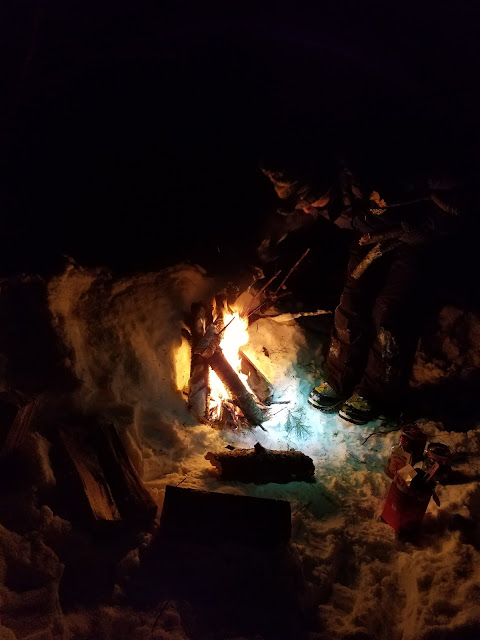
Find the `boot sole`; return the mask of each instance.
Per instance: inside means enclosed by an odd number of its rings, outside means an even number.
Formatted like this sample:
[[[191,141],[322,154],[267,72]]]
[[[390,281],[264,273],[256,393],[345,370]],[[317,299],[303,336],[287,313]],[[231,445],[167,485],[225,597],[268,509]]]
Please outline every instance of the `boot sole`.
[[[368,419],[356,419],[352,417],[348,416],[340,410],[339,413],[339,417],[346,422],[350,424],[354,424],[360,426],[365,425],[372,421],[376,419],[377,418],[373,417]]]
[[[324,413],[328,413],[332,412],[333,413],[338,411],[338,407],[342,405],[344,401],[343,399],[339,401],[333,405],[323,407],[319,405],[313,401],[309,398],[308,399],[308,404],[314,408]]]

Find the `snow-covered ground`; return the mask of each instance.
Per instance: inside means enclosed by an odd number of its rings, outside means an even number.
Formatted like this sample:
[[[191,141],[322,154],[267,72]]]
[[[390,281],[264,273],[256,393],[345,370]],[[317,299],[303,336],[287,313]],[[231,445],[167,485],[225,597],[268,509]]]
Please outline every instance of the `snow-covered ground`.
[[[182,265],[164,271],[116,282],[104,273],[72,266],[50,286],[50,307],[58,328],[72,354],[72,367],[83,384],[80,394],[83,405],[112,415],[121,429],[133,461],[161,507],[166,484],[289,500],[292,506],[293,532],[292,548],[300,558],[310,605],[316,612],[309,639],[390,640],[427,640],[480,638],[480,483],[480,426],[472,424],[470,430],[461,433],[443,431],[441,423],[422,422],[429,439],[444,442],[460,455],[456,470],[464,474],[460,483],[438,487],[440,508],[431,500],[420,536],[415,541],[403,542],[379,517],[391,480],[382,472],[391,446],[398,441],[398,432],[379,422],[362,427],[348,426],[335,415],[324,415],[307,405],[308,391],[321,380],[323,345],[317,343],[294,321],[283,323],[263,318],[249,328],[250,340],[244,350],[272,382],[276,399],[290,402],[271,406],[272,417],[261,428],[239,432],[214,430],[208,426],[195,424],[187,409],[183,390],[189,374],[189,346],[182,336],[183,316],[192,303],[215,291],[217,284],[196,266]],[[297,448],[313,458],[316,469],[315,484],[299,483],[258,485],[218,481],[205,458],[206,452],[224,449],[227,444],[249,448],[258,442],[271,449]],[[66,615],[63,621],[64,638],[126,637],[175,639],[188,638],[180,615],[171,602],[168,613],[168,630],[162,622],[150,636],[150,621],[118,604]],[[304,428],[300,437],[286,427],[296,419]],[[137,565],[134,552],[124,561],[123,572]],[[56,517],[50,512],[44,517],[51,523]]]

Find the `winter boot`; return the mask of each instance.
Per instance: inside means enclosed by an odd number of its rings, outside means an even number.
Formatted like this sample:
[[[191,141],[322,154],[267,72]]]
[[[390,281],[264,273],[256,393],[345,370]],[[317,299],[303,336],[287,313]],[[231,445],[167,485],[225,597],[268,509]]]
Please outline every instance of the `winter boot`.
[[[335,410],[344,401],[345,397],[338,394],[328,382],[324,382],[312,390],[309,396],[308,401],[310,405],[322,411],[328,411]]]
[[[367,399],[355,392],[342,406],[339,412],[339,416],[343,419],[354,424],[360,425],[364,425],[378,417],[378,413]]]

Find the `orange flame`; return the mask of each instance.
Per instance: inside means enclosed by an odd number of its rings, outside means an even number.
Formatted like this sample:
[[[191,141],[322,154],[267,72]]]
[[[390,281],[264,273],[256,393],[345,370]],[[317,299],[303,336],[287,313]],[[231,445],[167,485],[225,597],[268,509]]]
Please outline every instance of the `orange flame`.
[[[220,347],[226,359],[239,376],[248,389],[247,376],[241,373],[241,361],[238,350],[248,342],[248,319],[242,318],[237,311],[232,314],[226,314],[224,318],[224,324],[227,328],[223,331]],[[218,420],[221,418],[222,402],[228,399],[229,395],[223,384],[214,371],[210,369],[209,375],[210,397],[210,404],[209,408],[212,420]]]

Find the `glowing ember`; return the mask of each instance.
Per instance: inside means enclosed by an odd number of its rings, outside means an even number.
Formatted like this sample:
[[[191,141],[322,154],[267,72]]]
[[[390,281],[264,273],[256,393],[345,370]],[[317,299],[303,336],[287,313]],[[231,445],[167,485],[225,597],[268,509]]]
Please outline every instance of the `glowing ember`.
[[[226,359],[239,376],[242,381],[248,389],[247,376],[240,372],[241,362],[238,350],[248,342],[248,320],[245,318],[241,318],[239,312],[232,314],[226,314],[224,318],[224,324],[227,328],[223,331],[220,346]],[[210,401],[209,407],[212,420],[218,420],[221,418],[223,402],[229,399],[229,395],[223,384],[214,371],[210,369],[209,373]]]

